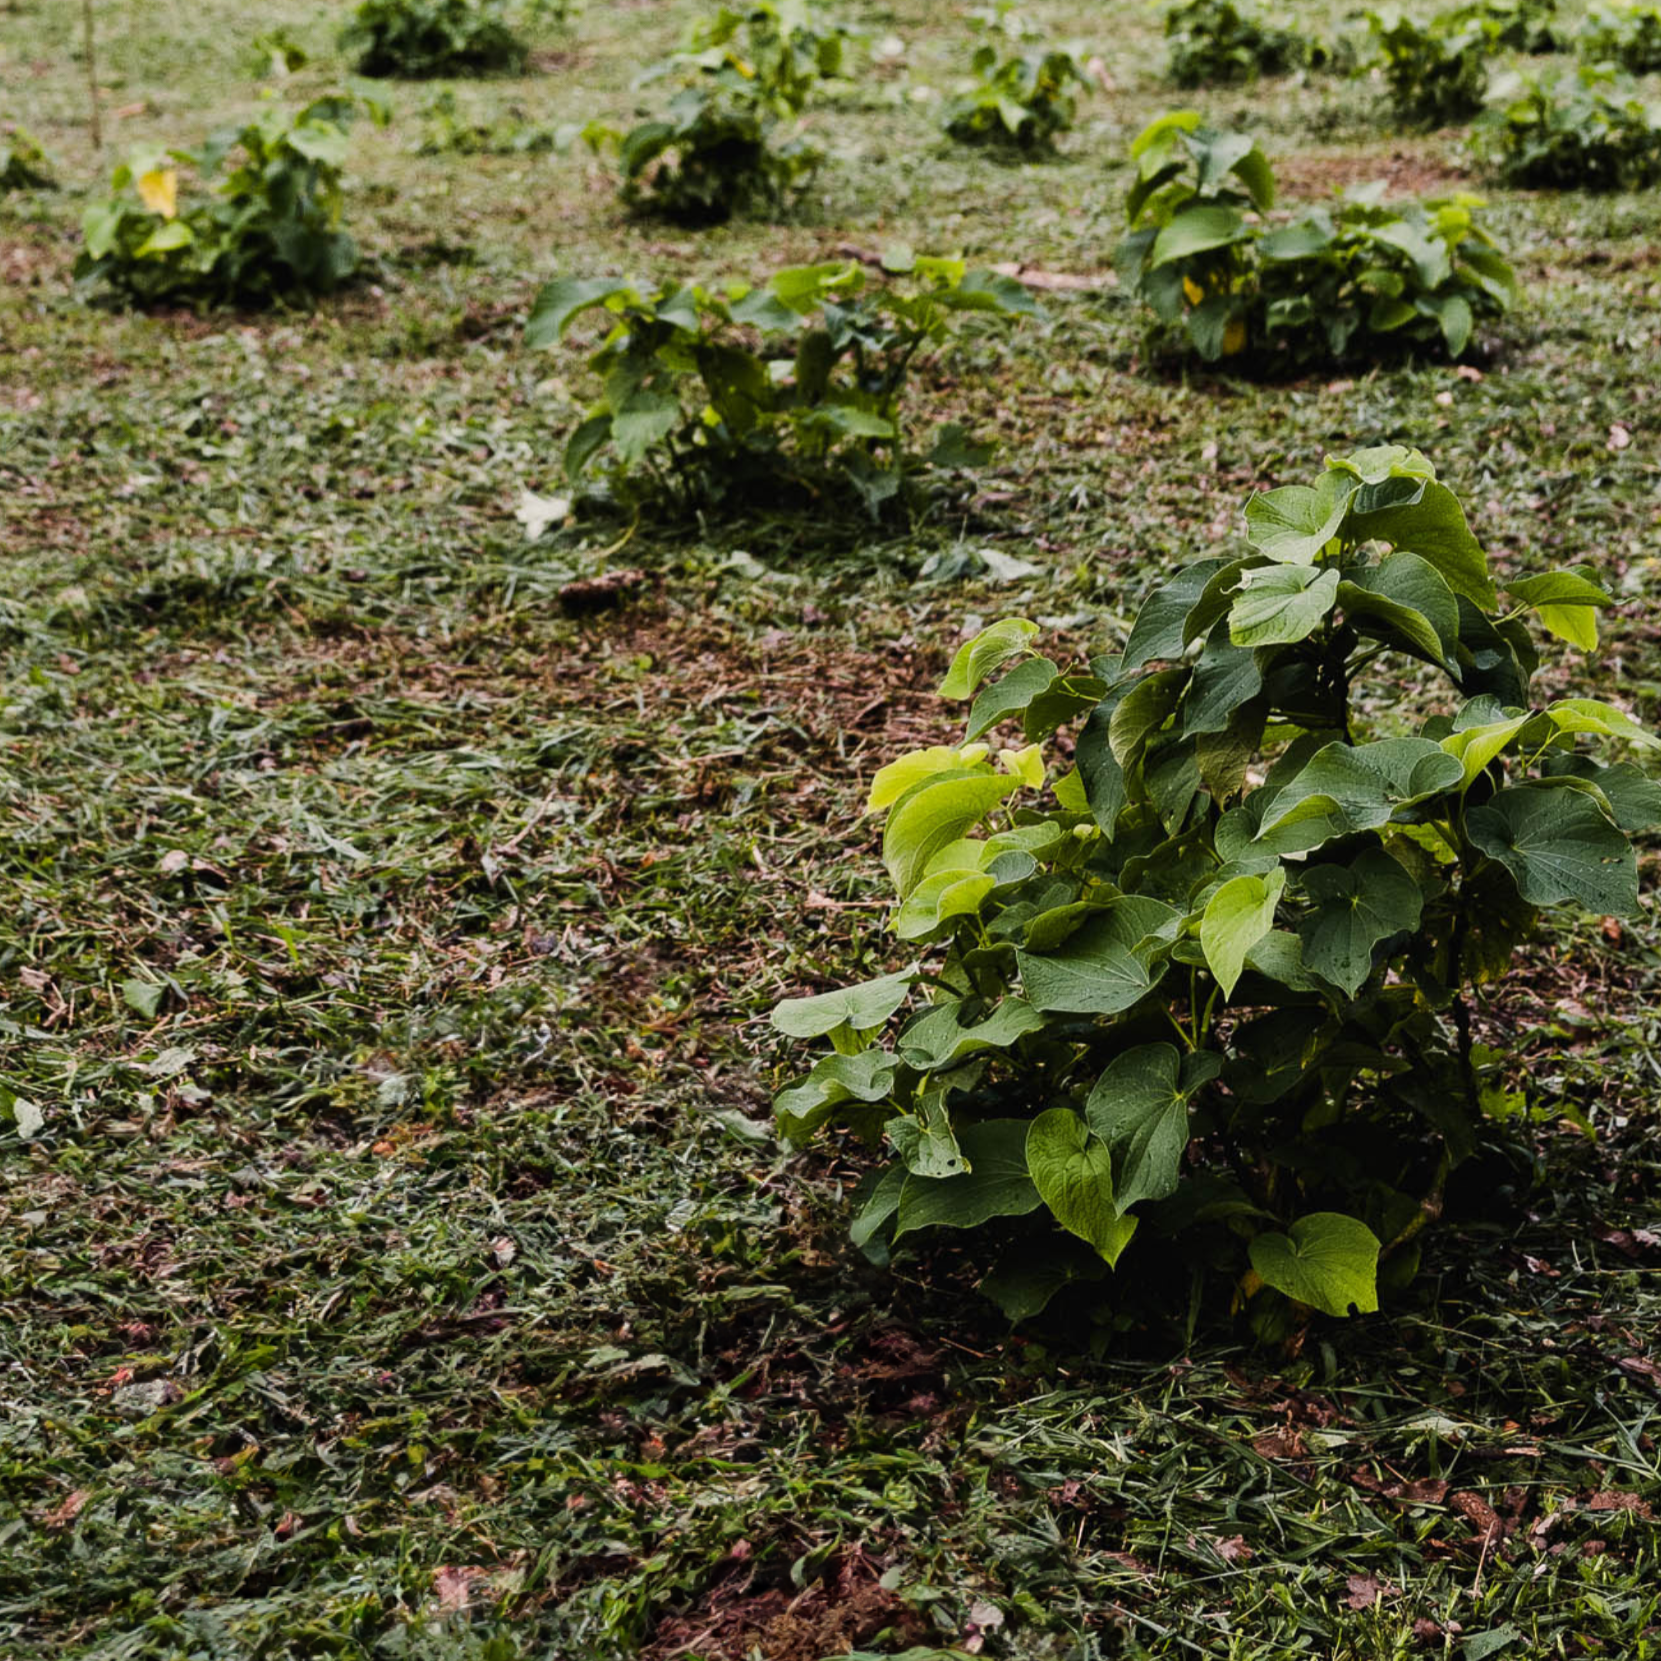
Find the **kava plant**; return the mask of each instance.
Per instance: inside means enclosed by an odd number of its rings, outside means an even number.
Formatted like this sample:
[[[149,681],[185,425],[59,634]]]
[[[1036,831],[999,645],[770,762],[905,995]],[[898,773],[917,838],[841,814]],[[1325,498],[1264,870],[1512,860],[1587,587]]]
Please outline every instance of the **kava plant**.
[[[624,135],[593,125],[584,134],[592,145],[616,142],[623,171],[621,193],[626,204],[640,211],[689,224],[714,224],[742,214],[782,212],[805,186],[823,161],[823,150],[802,133],[781,135],[783,125],[798,118],[819,82],[842,74],[852,36],[844,26],[823,20],[807,0],[760,1],[742,8],[723,8],[693,32],[688,48],[652,71],[653,77],[678,70],[691,78],[671,99],[665,116],[639,124]]]
[[[1633,75],[1661,72],[1661,7],[1653,4],[1594,8],[1585,19],[1576,40],[1577,49],[1584,60],[1592,64],[1612,64]]]
[[[942,129],[957,142],[1007,147],[1030,152],[1053,147],[1055,135],[1072,127],[1078,103],[1074,88],[1089,85],[1076,53],[1065,49],[1021,52],[1002,59],[996,46],[989,43],[978,47],[971,61],[972,86],[946,101],[941,118]]]
[[[1520,95],[1486,117],[1475,133],[1477,152],[1504,183],[1527,188],[1600,191],[1641,189],[1661,181],[1661,102],[1645,101],[1635,85],[1607,69],[1581,64],[1572,74],[1537,77],[1526,83]]]
[[[1330,49],[1304,33],[1273,26],[1254,11],[1240,8],[1233,0],[1184,0],[1164,13],[1164,32],[1167,43],[1167,75],[1176,85],[1187,88],[1255,81],[1259,77],[1283,75],[1301,69],[1325,66],[1332,58]]]
[[[1382,201],[1382,185],[1355,189],[1286,226],[1271,229],[1264,217],[1275,203],[1275,182],[1267,159],[1252,138],[1205,128],[1194,112],[1177,112],[1154,121],[1132,145],[1136,174],[1125,203],[1129,231],[1115,255],[1122,284],[1157,318],[1155,346],[1175,338],[1210,362],[1247,353],[1264,368],[1438,350],[1457,358],[1467,349],[1477,321],[1503,315],[1516,297],[1513,272],[1474,216],[1482,201],[1470,194],[1395,207]]]
[[[33,134],[21,126],[6,124],[0,126],[0,192],[51,188],[54,184],[46,152]]]
[[[340,36],[341,51],[355,58],[357,73],[372,77],[420,78],[516,69],[526,61],[527,46],[508,21],[503,0],[361,0]]]
[[[1437,19],[1426,25],[1397,12],[1367,14],[1393,111],[1401,122],[1422,126],[1448,125],[1463,121],[1481,111],[1487,90],[1490,47],[1485,29],[1477,22],[1453,24]]]
[[[1038,312],[1026,290],[1011,278],[969,269],[959,260],[917,257],[896,249],[876,283],[858,262],[842,261],[782,270],[761,286],[701,287],[671,281],[652,291],[618,279],[558,280],[539,292],[526,328],[528,346],[552,347],[587,310],[602,310],[611,327],[589,362],[605,390],[566,446],[565,468],[573,480],[609,451],[616,483],[626,494],[644,474],[652,488],[689,508],[740,493],[761,482],[775,495],[783,484],[814,496],[832,482],[853,489],[874,516],[922,470],[974,466],[990,454],[947,423],[924,454],[909,448],[904,403],[910,369],[919,351],[947,341],[955,318],[971,313],[1001,319]]]
[[[1255,494],[1245,508],[1247,551],[1204,559],[1170,576],[1145,601],[1122,649],[1067,668],[1036,651],[1037,625],[1011,618],[981,631],[958,652],[940,692],[970,705],[962,738],[904,756],[875,774],[868,810],[884,816],[882,858],[898,898],[891,925],[916,962],[882,978],[778,1005],[772,1023],[790,1039],[827,1041],[831,1052],[776,1097],[781,1132],[793,1144],[849,1130],[878,1156],[856,1195],[853,1239],[878,1261],[919,1234],[975,1230],[985,1289],[1013,1318],[1034,1313],[1067,1281],[1133,1263],[1134,1285],[1172,1292],[1171,1275],[1231,1282],[1265,1331],[1282,1330],[1294,1304],[1342,1317],[1408,1280],[1450,1174],[1517,1105],[1473,1031],[1473,1006],[1551,907],[1631,917],[1640,906],[1630,833],[1661,819],[1661,786],[1601,746],[1654,743],[1620,708],[1589,698],[1534,701],[1535,650],[1526,617],[1589,652],[1607,594],[1580,568],[1496,580],[1457,500],[1420,453],[1388,446],[1330,459],[1313,481]],[[1412,715],[1395,688],[1399,669],[1418,664],[1446,688]]]
[[[356,244],[342,226],[341,174],[351,126],[362,108],[384,123],[386,110],[372,101],[330,94],[292,112],[269,99],[252,121],[214,133],[200,151],[136,150],[112,175],[112,195],[89,205],[83,216],[84,247],[75,265],[75,277],[85,287],[106,286],[126,298],[145,305],[166,301],[263,304],[290,297],[305,298],[333,291],[353,275],[359,265]],[[229,157],[235,162],[209,192],[180,199],[179,166],[191,167],[203,181],[218,173]]]

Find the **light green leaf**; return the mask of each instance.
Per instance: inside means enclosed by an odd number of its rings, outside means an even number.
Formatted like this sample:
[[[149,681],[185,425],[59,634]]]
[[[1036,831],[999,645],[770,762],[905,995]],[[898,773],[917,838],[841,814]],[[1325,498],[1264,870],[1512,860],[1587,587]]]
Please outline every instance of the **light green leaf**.
[[[1285,884],[1285,869],[1278,867],[1264,875],[1242,875],[1223,883],[1209,899],[1202,918],[1199,937],[1203,953],[1226,998],[1231,995],[1253,946],[1272,930],[1275,910]]]
[[[1626,837],[1587,796],[1571,788],[1506,788],[1467,815],[1466,826],[1471,843],[1508,868],[1523,899],[1536,907],[1574,901],[1597,915],[1636,916],[1639,912],[1635,855]]]
[[[1340,1213],[1314,1213],[1294,1221],[1288,1234],[1267,1233],[1254,1236],[1249,1247],[1251,1266],[1264,1283],[1298,1302],[1336,1317],[1377,1311],[1376,1276],[1380,1242],[1360,1220]]]
[[[1308,566],[1340,530],[1351,498],[1358,486],[1358,480],[1342,472],[1329,469],[1314,486],[1292,485],[1254,494],[1247,502],[1245,513],[1247,538],[1253,548],[1276,563]]]
[[[533,349],[551,346],[559,341],[571,322],[583,311],[601,305],[616,296],[634,294],[630,282],[614,278],[580,279],[562,278],[547,283],[537,294],[525,329],[525,344]]]
[[[1245,240],[1251,234],[1239,210],[1226,205],[1196,203],[1180,211],[1156,236],[1148,261],[1150,270],[1192,255]]]
[[[965,1173],[937,1181],[908,1175],[899,1196],[895,1238],[928,1227],[974,1228],[997,1216],[1025,1215],[1042,1203],[1028,1171],[1025,1148],[1029,1125],[1027,1120],[999,1119],[968,1126],[958,1132],[958,1141],[969,1168]]]
[[[916,1114],[899,1114],[889,1120],[883,1129],[910,1174],[929,1179],[945,1179],[967,1172],[969,1165],[953,1131],[943,1089],[926,1092],[919,1100]]]
[[[1019,1038],[1044,1026],[1042,1018],[1028,1001],[1012,996],[1006,997],[988,1017],[966,1027],[958,1019],[965,1005],[957,999],[941,1003],[918,1015],[900,1034],[897,1045],[902,1061],[919,1072],[935,1072],[949,1068],[975,1054],[991,1048],[1006,1048]]]
[[[1335,604],[1340,578],[1335,568],[1319,572],[1308,566],[1276,565],[1245,572],[1229,613],[1230,640],[1237,646],[1248,647],[1292,643],[1303,640],[1317,628]]]
[[[1596,650],[1598,636],[1596,609],[1613,605],[1612,597],[1579,567],[1511,580],[1505,586],[1513,598],[1535,608],[1544,628],[1585,652]]]
[[[964,769],[963,755],[959,749],[948,746],[936,746],[904,755],[878,770],[873,779],[865,811],[869,813],[879,811],[890,806],[923,780],[944,772]]]
[[[1137,1220],[1134,1216],[1121,1217],[1114,1204],[1111,1151],[1090,1133],[1082,1119],[1068,1107],[1048,1109],[1031,1122],[1025,1144],[1028,1173],[1040,1197],[1061,1225],[1091,1245],[1110,1265],[1115,1263],[1135,1231]]]
[[[1455,731],[1441,740],[1441,748],[1461,761],[1464,771],[1462,788],[1467,788],[1488,767],[1532,717],[1526,713],[1517,716]]]
[[[912,787],[891,809],[883,838],[883,859],[900,897],[906,898],[921,878],[931,858],[944,845],[959,838],[1018,787],[1018,779],[983,771],[960,770],[941,773]]]
[[[1304,965],[1353,997],[1372,971],[1372,949],[1383,939],[1418,927],[1423,903],[1418,886],[1401,864],[1382,849],[1367,849],[1348,867],[1334,864],[1312,865],[1301,874],[1301,887],[1315,907],[1298,925]]]
[[[960,648],[938,690],[940,696],[956,700],[969,699],[987,678],[1010,659],[1024,655],[1039,632],[1039,625],[1024,619],[1008,618],[994,623],[981,631]]]
[[[997,885],[996,877],[976,870],[957,868],[929,872],[898,908],[894,921],[895,934],[902,940],[918,939],[929,934],[953,917],[978,913],[982,903]]]
[[[883,1100],[894,1088],[896,1058],[882,1049],[869,1049],[853,1055],[834,1054],[822,1058],[802,1081],[776,1095],[773,1106],[784,1138],[798,1144],[834,1114],[836,1108],[853,1099],[868,1104]]]
[[[1556,701],[1545,712],[1559,732],[1566,734],[1584,733],[1612,737],[1647,746],[1661,744],[1658,739],[1616,706],[1600,700],[1584,698]]]
[[[915,965],[894,974],[810,997],[783,1001],[771,1013],[771,1024],[784,1035],[801,1040],[825,1036],[844,1026],[854,1031],[871,1031],[881,1026],[905,1002],[919,969]]]

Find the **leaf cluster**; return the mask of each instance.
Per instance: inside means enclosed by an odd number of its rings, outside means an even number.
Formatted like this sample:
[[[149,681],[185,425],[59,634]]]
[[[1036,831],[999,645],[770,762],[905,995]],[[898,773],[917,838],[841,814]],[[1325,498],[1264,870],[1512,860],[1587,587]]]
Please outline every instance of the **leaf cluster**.
[[[1235,0],[1182,0],[1164,14],[1168,78],[1181,88],[1246,83],[1260,78],[1331,66],[1337,55],[1333,48],[1303,32],[1277,27],[1254,10],[1240,7]]]
[[[622,170],[621,196],[632,209],[682,224],[719,224],[735,216],[780,214],[800,194],[823,161],[824,151],[801,132],[788,132],[820,85],[842,77],[855,36],[843,25],[822,18],[810,0],[759,0],[738,8],[724,7],[692,32],[687,48],[650,71],[647,80],[678,73],[683,82],[661,117],[638,124],[624,135],[598,126],[587,130],[590,143],[616,142]]]
[[[342,173],[352,125],[362,111],[384,123],[386,110],[374,101],[332,93],[291,111],[269,97],[251,121],[213,133],[199,151],[136,149],[112,174],[111,194],[88,205],[82,217],[84,245],[74,272],[83,288],[103,287],[136,304],[175,302],[258,305],[333,292],[350,278],[360,264],[355,241],[342,227]],[[180,199],[180,167],[193,170],[201,182],[223,173],[209,188]]]
[[[1661,103],[1644,100],[1636,86],[1610,69],[1583,64],[1570,73],[1535,77],[1526,82],[1519,96],[1487,116],[1476,131],[1476,146],[1486,163],[1504,183],[1529,188],[1598,191],[1643,189],[1661,181]]]
[[[1485,23],[1462,12],[1445,14],[1426,23],[1397,12],[1367,12],[1370,33],[1395,117],[1405,124],[1424,127],[1457,124],[1480,112],[1487,92],[1492,41]]]
[[[1404,353],[1441,352],[1456,358],[1466,350],[1478,321],[1503,315],[1516,298],[1513,272],[1475,216],[1482,201],[1470,194],[1400,206],[1383,202],[1381,184],[1357,188],[1285,225],[1270,225],[1276,185],[1267,159],[1251,137],[1208,129],[1193,112],[1178,112],[1152,122],[1132,146],[1136,175],[1126,199],[1127,234],[1115,253],[1122,283],[1156,318],[1156,341],[1176,340],[1208,362],[1238,357],[1267,366],[1370,360]]]
[[[1559,14],[1558,0],[1472,0],[1469,4],[1456,7],[1436,18],[1436,26],[1445,33],[1454,34],[1473,27],[1481,31],[1491,48],[1541,54],[1559,50],[1565,43],[1566,33]]]
[[[1630,74],[1639,75],[1661,71],[1661,7],[1650,3],[1595,7],[1584,20],[1575,42],[1580,57],[1588,63],[1614,65]]]
[[[415,79],[514,70],[523,65],[529,48],[510,23],[503,0],[361,0],[340,35],[340,50],[354,57],[357,72],[370,77]]]
[[[1053,148],[1056,135],[1071,128],[1077,112],[1077,89],[1089,84],[1076,52],[1066,49],[1032,50],[1001,57],[998,48],[989,42],[977,48],[971,61],[971,84],[945,102],[941,117],[942,130],[959,143],[994,146],[1028,152]]]
[[[42,145],[27,129],[15,124],[0,125],[0,193],[21,190],[52,188],[55,184],[48,159]]]
[[[541,154],[566,151],[579,134],[574,126],[555,126],[527,121],[522,111],[514,107],[487,122],[470,118],[462,112],[453,92],[446,90],[430,101],[423,112],[425,120],[418,148],[418,154],[503,155]]]
[[[1586,698],[1536,705],[1529,688],[1538,659],[1526,618],[1589,651],[1607,594],[1580,568],[1496,580],[1458,502],[1420,453],[1389,446],[1332,459],[1313,481],[1256,494],[1246,506],[1246,552],[1202,560],[1170,576],[1144,602],[1123,649],[1069,668],[1036,651],[1037,624],[1008,618],[963,645],[940,691],[969,705],[961,739],[902,757],[875,775],[868,809],[883,816],[882,858],[897,894],[893,930],[918,961],[882,979],[780,1004],[773,1024],[791,1039],[827,1039],[831,1052],[776,1097],[779,1127],[793,1144],[842,1128],[882,1155],[857,1195],[853,1239],[879,1260],[914,1233],[979,1229],[1003,1256],[982,1287],[1014,1317],[1034,1312],[1068,1279],[1101,1277],[1129,1248],[1146,1274],[1172,1262],[1335,1315],[1376,1308],[1379,1288],[1406,1280],[1449,1172],[1477,1148],[1487,1114],[1507,1106],[1471,1041],[1469,1000],[1506,969],[1543,909],[1565,905],[1630,916],[1639,906],[1631,833],[1661,818],[1661,788],[1630,762],[1589,754],[1583,743],[1654,742],[1617,707]],[[1383,660],[1424,667],[1451,693],[1443,714],[1359,732],[1369,668]]]
[[[650,290],[619,279],[561,279],[545,286],[534,303],[525,338],[532,348],[553,346],[585,312],[600,310],[610,328],[589,362],[604,391],[566,446],[565,469],[574,480],[605,454],[614,481],[627,492],[640,484],[687,507],[716,502],[762,479],[812,495],[851,487],[873,517],[900,494],[907,478],[925,469],[975,466],[991,453],[948,425],[925,455],[908,446],[904,405],[910,369],[919,351],[946,343],[958,318],[971,313],[998,319],[1037,314],[1037,306],[1019,282],[985,271],[969,271],[962,260],[920,257],[895,249],[876,282],[858,261],[832,262],[782,270],[761,286],[702,287],[672,281]]]

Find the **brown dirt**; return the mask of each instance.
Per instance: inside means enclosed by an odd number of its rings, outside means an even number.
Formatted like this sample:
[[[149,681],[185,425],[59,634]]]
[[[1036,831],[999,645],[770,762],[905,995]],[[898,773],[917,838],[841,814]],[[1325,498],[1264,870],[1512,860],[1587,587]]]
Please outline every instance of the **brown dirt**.
[[[792,1588],[755,1589],[755,1576],[745,1570],[746,1549],[691,1610],[666,1617],[641,1653],[641,1661],[671,1661],[696,1654],[703,1661],[744,1661],[757,1652],[771,1661],[820,1661],[865,1646],[890,1629],[902,1645],[917,1643],[924,1633],[917,1611],[878,1584],[884,1567],[856,1549],[844,1554],[824,1578],[798,1593]]]
[[[1383,178],[1388,198],[1428,198],[1474,188],[1478,182],[1469,171],[1450,158],[1431,149],[1402,146],[1383,156],[1345,152],[1295,155],[1276,160],[1277,191],[1283,204],[1327,199],[1337,191]]]

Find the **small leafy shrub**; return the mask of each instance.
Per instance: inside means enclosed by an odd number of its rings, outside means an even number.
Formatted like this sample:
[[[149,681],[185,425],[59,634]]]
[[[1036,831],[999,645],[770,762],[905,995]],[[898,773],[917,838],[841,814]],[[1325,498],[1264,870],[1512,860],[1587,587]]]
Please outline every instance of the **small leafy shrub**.
[[[1619,708],[1585,697],[1535,704],[1529,615],[1586,651],[1606,594],[1578,568],[1497,582],[1457,500],[1420,454],[1392,446],[1332,459],[1313,481],[1256,494],[1246,506],[1247,552],[1204,559],[1164,580],[1144,603],[1123,648],[1068,667],[1037,652],[1035,623],[1001,620],[963,645],[940,691],[970,706],[962,736],[902,757],[875,774],[868,811],[883,816],[882,859],[897,896],[891,927],[913,962],[891,975],[778,1005],[775,1028],[831,1050],[776,1097],[777,1121],[790,1144],[848,1130],[877,1156],[855,1197],[852,1238],[879,1262],[918,1236],[974,1231],[969,1253],[992,1267],[981,1286],[1012,1318],[1034,1314],[1061,1286],[1120,1266],[1144,1300],[1184,1307],[1206,1281],[1232,1283],[1264,1333],[1284,1331],[1296,1304],[1337,1316],[1370,1309],[1414,1274],[1420,1230],[1437,1215],[1448,1176],[1520,1109],[1492,1054],[1473,1040],[1472,1004],[1508,967],[1544,911],[1564,906],[1628,917],[1640,909],[1631,833],[1661,819],[1661,788],[1629,761],[1598,754],[1608,743],[1654,743]],[[1414,664],[1448,692],[1409,720],[1398,676]]]
[[[1244,10],[1232,0],[1183,0],[1165,13],[1164,30],[1167,43],[1167,76],[1177,85],[1185,88],[1241,83],[1327,65],[1332,51],[1306,34],[1273,26],[1254,11]]]
[[[250,77],[257,80],[282,80],[306,66],[309,61],[308,53],[286,28],[278,27],[257,35],[250,45],[246,62]]]
[[[21,190],[51,188],[55,183],[45,151],[33,134],[20,126],[8,124],[0,127],[0,193]]]
[[[941,118],[943,130],[957,142],[1005,147],[1029,152],[1052,147],[1057,134],[1072,127],[1078,103],[1074,89],[1089,84],[1075,54],[1067,50],[1032,51],[1001,58],[997,47],[989,43],[977,48],[971,63],[974,85],[945,102]]]
[[[1514,275],[1474,216],[1481,199],[1467,195],[1394,207],[1382,202],[1382,185],[1351,190],[1330,207],[1316,207],[1291,225],[1272,230],[1263,219],[1276,200],[1270,163],[1249,137],[1205,129],[1193,112],[1179,112],[1153,122],[1132,146],[1138,174],[1126,199],[1129,233],[1115,254],[1122,284],[1155,314],[1155,346],[1177,341],[1210,362],[1245,354],[1265,368],[1440,350],[1455,358],[1467,350],[1476,322],[1502,315],[1515,299]]]
[[[573,481],[604,455],[622,492],[656,491],[688,508],[741,495],[762,478],[775,498],[781,483],[820,498],[853,489],[874,517],[925,469],[971,466],[987,458],[957,427],[945,426],[924,455],[909,449],[905,403],[910,368],[920,350],[947,342],[955,318],[969,312],[1000,318],[1036,313],[1032,299],[1014,279],[967,270],[959,260],[919,258],[897,252],[875,285],[857,263],[833,263],[782,270],[763,286],[716,290],[671,282],[650,292],[615,279],[559,280],[544,287],[533,308],[525,337],[532,348],[553,346],[583,312],[600,309],[612,326],[589,362],[605,390],[568,442],[564,464]]]
[[[423,112],[425,119],[418,147],[418,154],[503,155],[541,154],[567,150],[578,132],[573,127],[554,127],[525,121],[521,111],[512,108],[504,115],[489,121],[467,119],[452,92],[446,90],[430,101]]]
[[[1479,29],[1491,47],[1537,54],[1555,51],[1564,43],[1565,32],[1559,18],[1557,0],[1474,0],[1471,4],[1460,6],[1438,18],[1436,25],[1446,32],[1458,32],[1470,27]]]
[[[83,216],[84,245],[74,273],[84,287],[106,287],[129,301],[263,304],[324,294],[341,286],[358,268],[357,246],[342,226],[341,174],[351,126],[362,108],[384,122],[381,105],[333,94],[292,112],[271,101],[247,124],[214,133],[200,151],[137,150],[113,172],[111,195],[89,205]],[[210,190],[180,199],[180,166],[192,168],[203,182],[219,173],[228,158],[234,163]]]
[[[1426,126],[1450,125],[1466,120],[1481,111],[1488,86],[1490,44],[1484,29],[1477,23],[1445,28],[1437,20],[1425,25],[1397,13],[1368,12],[1368,20],[1394,115],[1405,123]]]
[[[1575,42],[1581,57],[1591,64],[1611,64],[1634,75],[1661,72],[1661,6],[1636,4],[1592,9],[1584,21]]]
[[[361,0],[340,36],[340,50],[354,58],[357,72],[370,77],[411,79],[515,69],[524,63],[528,47],[508,21],[503,0]]]
[[[737,215],[780,213],[801,192],[823,161],[823,151],[801,133],[781,138],[780,127],[799,116],[819,82],[840,77],[852,35],[840,25],[824,21],[804,3],[776,5],[759,0],[743,9],[724,8],[694,32],[688,49],[654,71],[656,75],[678,70],[690,76],[661,118],[642,123],[623,135],[592,126],[586,133],[592,145],[616,141],[623,172],[621,194],[629,207],[683,224],[717,224]]]
[[[1529,188],[1596,191],[1641,189],[1661,182],[1661,103],[1645,102],[1634,85],[1601,68],[1583,65],[1573,74],[1539,77],[1526,84],[1521,95],[1503,108],[1492,112],[1476,132],[1478,151],[1503,183]]]

